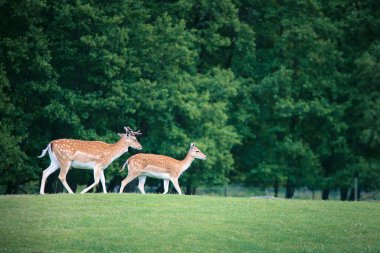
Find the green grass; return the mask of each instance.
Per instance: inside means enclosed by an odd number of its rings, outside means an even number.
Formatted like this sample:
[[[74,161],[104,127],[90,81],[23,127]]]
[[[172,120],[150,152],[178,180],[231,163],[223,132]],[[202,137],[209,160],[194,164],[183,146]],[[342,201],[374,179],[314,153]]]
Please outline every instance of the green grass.
[[[300,200],[277,200],[197,196],[122,194],[91,194],[79,195],[60,194],[43,196],[35,195],[0,196],[0,252],[380,252],[380,203],[371,202],[306,201]]]

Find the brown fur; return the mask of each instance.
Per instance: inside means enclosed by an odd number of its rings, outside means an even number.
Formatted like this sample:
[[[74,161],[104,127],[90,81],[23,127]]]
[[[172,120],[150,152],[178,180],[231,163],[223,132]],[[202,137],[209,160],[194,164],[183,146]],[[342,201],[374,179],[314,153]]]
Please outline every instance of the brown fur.
[[[119,134],[121,137],[119,141],[113,144],[109,144],[99,141],[87,141],[68,139],[61,139],[52,141],[46,150],[45,149],[40,157],[44,156],[49,148],[54,161],[51,161],[51,165],[43,173],[41,184],[40,193],[44,194],[45,183],[48,176],[56,170],[60,168],[59,178],[69,193],[73,193],[66,181],[66,176],[70,167],[74,163],[72,162],[83,164],[93,167],[94,173],[94,183],[82,191],[83,194],[98,184],[101,176],[104,193],[105,191],[106,193],[104,181],[104,169],[117,158],[127,151],[129,146],[138,149],[142,148],[134,135],[128,134]]]
[[[145,182],[146,174],[153,173],[167,174],[169,178],[163,178],[164,183],[168,184],[168,180],[170,179],[175,187],[179,194],[181,194],[180,188],[178,184],[178,179],[183,172],[189,167],[195,158],[202,159],[206,159],[206,156],[197,148],[192,143],[190,149],[184,160],[177,160],[173,158],[167,156],[151,154],[137,154],[128,159],[128,161],[123,165],[122,171],[128,163],[128,174],[127,178],[123,180],[120,189],[120,193],[122,193],[126,185],[135,178],[139,176],[139,187],[141,192],[144,193],[143,186]],[[165,189],[165,193],[168,191]]]

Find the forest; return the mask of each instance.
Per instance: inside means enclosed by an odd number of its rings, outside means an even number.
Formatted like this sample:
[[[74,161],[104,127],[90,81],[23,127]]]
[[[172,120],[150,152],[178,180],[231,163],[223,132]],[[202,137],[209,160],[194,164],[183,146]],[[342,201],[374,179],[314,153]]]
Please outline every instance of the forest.
[[[194,163],[179,181],[188,194],[196,194],[197,187],[202,186],[237,184],[274,189],[275,194],[281,186],[286,189],[286,197],[291,199],[296,189],[302,187],[321,192],[321,199],[328,199],[331,190],[340,190],[341,200],[348,200],[353,178],[357,177],[361,191],[377,191],[380,186],[380,1],[322,0],[206,0],[146,1],[124,0],[107,1],[85,0],[0,0],[0,176],[1,194],[25,193],[28,186],[38,188],[42,172],[48,165],[49,160],[36,158],[51,140],[63,138],[116,142],[125,125],[143,133],[138,139],[143,146],[143,151],[130,150],[127,154],[116,160],[106,171],[107,184],[111,184],[121,175],[118,171],[129,156],[138,152],[162,154],[181,159],[187,154],[190,143],[194,142],[208,157],[207,161]],[[86,184],[93,176],[74,169],[68,173],[76,184]],[[57,176],[52,176],[50,186],[57,180]]]

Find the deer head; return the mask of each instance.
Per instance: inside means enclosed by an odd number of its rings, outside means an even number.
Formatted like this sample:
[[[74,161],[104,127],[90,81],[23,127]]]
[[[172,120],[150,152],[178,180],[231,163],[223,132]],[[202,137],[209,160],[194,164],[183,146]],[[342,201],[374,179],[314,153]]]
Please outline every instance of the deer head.
[[[124,128],[126,132],[127,133],[123,134],[119,133],[118,135],[122,138],[124,139],[128,146],[130,146],[135,149],[141,150],[142,148],[142,146],[138,141],[136,137],[137,135],[141,135],[140,130],[136,131],[138,132],[133,131],[130,127],[124,127]]]
[[[191,156],[197,159],[206,160],[207,158],[207,156],[198,149],[195,145],[195,143],[191,143],[189,152]]]

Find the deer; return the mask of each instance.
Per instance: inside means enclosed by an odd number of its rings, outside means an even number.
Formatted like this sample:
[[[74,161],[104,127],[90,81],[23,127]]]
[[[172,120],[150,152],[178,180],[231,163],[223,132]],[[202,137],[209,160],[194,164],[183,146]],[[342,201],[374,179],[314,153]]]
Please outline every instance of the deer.
[[[104,170],[116,159],[128,151],[129,146],[140,151],[142,147],[135,136],[141,135],[140,130],[135,132],[129,127],[123,127],[126,132],[125,134],[119,133],[120,138],[118,142],[111,144],[99,141],[87,141],[71,139],[59,139],[50,142],[38,158],[42,158],[48,153],[51,161],[50,166],[42,172],[42,176],[40,190],[40,194],[44,195],[46,179],[54,172],[60,168],[59,178],[68,193],[73,194],[72,190],[66,182],[66,176],[70,168],[70,167],[82,169],[92,169],[94,172],[94,183],[81,191],[82,194],[87,192],[94,187],[101,181],[103,192],[107,193],[105,182]]]
[[[120,172],[124,170],[127,165],[128,167],[128,176],[122,181],[119,193],[123,193],[125,186],[138,176],[139,182],[138,187],[141,193],[145,194],[144,186],[147,176],[162,179],[164,183],[164,195],[168,192],[169,181],[171,181],[179,195],[181,195],[181,189],[178,183],[178,180],[182,173],[187,170],[195,159],[206,160],[207,156],[200,151],[195,145],[194,143],[191,143],[190,148],[186,156],[183,160],[178,160],[164,155],[148,154],[140,153],[132,156],[125,162]]]

